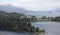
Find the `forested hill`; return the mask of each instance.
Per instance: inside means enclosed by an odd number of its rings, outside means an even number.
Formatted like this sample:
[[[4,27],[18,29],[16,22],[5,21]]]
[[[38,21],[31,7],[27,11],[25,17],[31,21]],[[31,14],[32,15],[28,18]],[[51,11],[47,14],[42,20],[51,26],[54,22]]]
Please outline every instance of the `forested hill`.
[[[6,17],[7,18],[17,18],[23,16],[25,16],[25,14],[15,12],[9,13],[8,13],[4,11],[0,11],[0,19],[2,16],[2,18]]]
[[[36,33],[37,32],[37,33],[45,32],[44,28],[43,30],[39,30],[39,28],[38,27],[36,28],[34,26],[31,25],[31,23],[29,21],[34,20],[36,18],[35,16],[32,16],[32,18],[30,18],[31,16],[27,18],[25,15],[25,14],[20,14],[15,12],[14,13],[7,13],[8,12],[0,11],[0,30],[15,31],[15,32],[33,32],[33,33]],[[21,17],[22,15],[23,17]],[[20,18],[21,17],[21,18]]]

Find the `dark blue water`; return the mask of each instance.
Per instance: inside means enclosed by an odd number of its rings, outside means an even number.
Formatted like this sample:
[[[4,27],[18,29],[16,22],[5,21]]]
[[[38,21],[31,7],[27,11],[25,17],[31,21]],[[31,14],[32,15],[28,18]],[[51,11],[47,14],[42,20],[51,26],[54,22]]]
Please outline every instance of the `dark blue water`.
[[[31,22],[32,26],[39,27],[41,29],[45,29],[47,33],[43,34],[44,33],[39,34],[29,33],[20,33],[7,31],[0,31],[0,35],[60,35],[60,23],[58,22],[51,22],[47,21],[45,22],[36,22],[32,23]]]

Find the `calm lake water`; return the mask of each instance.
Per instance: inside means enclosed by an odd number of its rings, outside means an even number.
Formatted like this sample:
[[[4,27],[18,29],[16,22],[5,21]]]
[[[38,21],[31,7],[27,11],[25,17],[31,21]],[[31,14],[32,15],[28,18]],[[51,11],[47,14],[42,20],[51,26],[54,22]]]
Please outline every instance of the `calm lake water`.
[[[47,31],[45,32],[49,32],[44,34],[43,33],[39,34],[27,33],[19,33],[7,31],[0,31],[0,35],[60,35],[60,23],[58,22],[51,22],[47,21],[45,22],[36,22],[32,23],[32,26],[39,27],[41,29],[45,29]]]

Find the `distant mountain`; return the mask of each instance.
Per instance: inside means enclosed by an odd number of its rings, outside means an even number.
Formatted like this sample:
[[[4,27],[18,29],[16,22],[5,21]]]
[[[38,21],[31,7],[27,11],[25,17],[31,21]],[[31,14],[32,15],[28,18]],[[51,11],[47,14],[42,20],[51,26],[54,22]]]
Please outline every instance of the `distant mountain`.
[[[57,11],[53,10],[44,11],[38,10],[40,11],[35,11],[35,13],[27,13],[27,15],[33,15],[39,18],[40,17],[45,16],[49,17],[53,17],[60,16],[60,10],[55,10]]]
[[[27,10],[23,8],[21,8],[8,4],[6,5],[0,5],[0,11],[12,12],[24,13],[30,13],[34,11]]]
[[[56,12],[60,12],[60,7],[58,7],[52,10],[52,11]]]
[[[31,10],[27,10],[23,8],[17,7],[10,4],[7,4],[7,5],[0,5],[0,11],[5,11],[5,12],[8,12],[8,13],[11,15],[11,14],[10,14],[12,12],[12,14],[17,14],[13,12],[21,13],[20,14],[23,13],[27,15],[33,15],[33,16],[42,17],[42,16],[60,16],[60,8],[59,7],[51,10],[48,10],[48,11],[42,11],[42,10],[38,10],[38,11],[31,11]],[[0,14],[2,13],[3,14],[4,12],[0,12]],[[10,12],[10,13],[9,12]],[[5,14],[4,14],[5,15]]]
[[[10,18],[16,18],[17,19],[21,17],[21,16],[25,16],[25,14],[13,12],[12,13],[8,13],[4,11],[0,11],[0,18],[5,18],[3,17]]]

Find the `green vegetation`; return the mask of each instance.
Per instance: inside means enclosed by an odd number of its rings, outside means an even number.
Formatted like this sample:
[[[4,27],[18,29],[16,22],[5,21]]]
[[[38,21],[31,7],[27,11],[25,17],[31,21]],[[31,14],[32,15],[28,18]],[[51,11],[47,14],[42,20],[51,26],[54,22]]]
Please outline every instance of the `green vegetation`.
[[[38,26],[36,29],[34,26],[31,26],[30,19],[25,17],[26,18],[20,19],[21,16],[26,16],[24,14],[12,13],[5,13],[1,11],[0,16],[0,30],[5,30],[10,31],[23,32],[30,32],[34,33],[38,32],[42,33],[40,32],[45,32],[45,30],[39,30]],[[34,17],[35,17],[35,16],[34,15]],[[29,21],[28,22],[28,20],[29,20]]]
[[[58,16],[54,18],[50,21],[55,21],[60,22],[60,16]]]
[[[54,18],[53,17],[49,17],[43,16],[43,17],[36,19],[39,21],[50,21]]]

